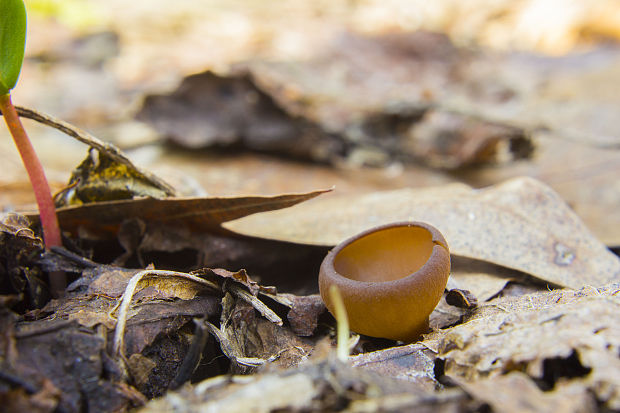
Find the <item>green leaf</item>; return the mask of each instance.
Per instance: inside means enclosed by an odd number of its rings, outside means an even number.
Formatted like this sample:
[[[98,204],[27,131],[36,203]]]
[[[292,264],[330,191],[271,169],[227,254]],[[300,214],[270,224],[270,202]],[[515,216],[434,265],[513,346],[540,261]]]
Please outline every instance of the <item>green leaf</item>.
[[[26,34],[26,10],[23,0],[0,0],[0,95],[7,94],[15,86],[20,73],[24,54]]]

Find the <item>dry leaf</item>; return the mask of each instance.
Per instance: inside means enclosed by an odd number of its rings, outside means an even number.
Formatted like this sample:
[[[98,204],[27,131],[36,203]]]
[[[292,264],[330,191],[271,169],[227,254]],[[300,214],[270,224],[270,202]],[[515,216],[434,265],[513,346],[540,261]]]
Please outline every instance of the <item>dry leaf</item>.
[[[452,257],[451,258],[451,274],[447,284],[446,289],[450,290],[457,289],[468,290],[477,298],[478,302],[484,302],[501,292],[509,281],[511,281],[523,278],[523,273],[493,264],[486,262],[460,257]]]
[[[89,409],[93,411],[119,411],[128,409],[133,403],[132,397],[119,387],[118,378],[111,373],[113,363],[105,356],[105,338],[90,329],[65,321],[38,320],[20,323],[15,334],[17,338],[16,346],[18,357],[13,364],[14,374],[22,383],[36,383],[42,380],[49,380],[55,388],[60,390],[58,407],[53,411],[80,412]]]
[[[415,160],[444,168],[453,169],[473,164],[528,158],[534,147],[523,129],[441,109],[429,102],[435,94],[445,93],[447,86],[457,90],[470,79],[455,76],[455,72],[467,67],[474,56],[469,50],[456,48],[447,37],[436,33],[416,32],[365,36],[349,33],[337,37],[319,59],[280,63],[256,61],[236,66],[225,75],[217,75],[210,71],[187,76],[175,91],[168,95],[147,96],[138,117],[154,126],[161,136],[190,148],[233,145],[319,161],[338,162],[344,158],[352,163],[384,164],[393,159]]]
[[[386,377],[408,380],[414,382],[421,388],[428,390],[434,390],[438,384],[437,380],[435,379],[434,364],[435,355],[426,347],[417,343],[409,345],[394,347],[383,350],[361,354],[350,357],[351,365],[357,367],[373,371]]]
[[[476,297],[469,290],[457,289],[452,289],[447,292],[445,297],[446,303],[453,306],[458,307],[456,308],[471,309],[477,307],[478,301]]]
[[[49,298],[49,290],[44,281],[46,277],[34,263],[44,250],[43,240],[37,236],[29,227],[30,223],[28,219],[21,215],[11,213],[0,217],[0,290],[5,294],[16,294],[16,301],[20,301],[28,308],[40,308]]]
[[[511,413],[553,413],[557,412],[570,413],[584,413],[597,411],[597,404],[585,387],[575,384],[552,391],[544,392],[526,375],[517,371],[501,376],[472,382],[456,379],[457,383],[469,394],[474,398],[489,404],[494,412]]]
[[[239,218],[254,213],[288,207],[315,197],[330,190],[321,190],[300,194],[291,194],[275,196],[258,196],[207,198],[169,198],[161,199],[145,198],[129,200],[100,202],[71,207],[58,208],[57,213],[61,228],[65,231],[76,232],[80,228],[96,234],[115,234],[119,226],[124,220],[138,218],[146,222],[160,222],[187,227],[196,231],[217,231],[221,223],[230,220]],[[29,215],[31,219],[38,221],[38,215]]]
[[[73,172],[69,185],[58,194],[56,201],[63,205],[71,205],[105,199],[125,199],[137,195],[161,197],[173,196],[177,193],[171,186],[150,172],[142,170],[133,164],[129,158],[118,148],[113,144],[102,141],[85,131],[67,122],[36,110],[18,106],[16,109],[20,117],[31,119],[56,129],[87,145],[91,148],[87,157]],[[125,187],[120,184],[115,186],[114,181],[122,181]],[[115,191],[110,191],[109,186],[113,186]],[[108,192],[117,192],[111,197]]]
[[[124,339],[124,348],[125,354],[129,355],[142,352],[160,337],[173,337],[181,328],[195,317],[207,317],[215,315],[219,310],[219,297],[205,296],[194,299],[169,302],[163,301],[154,301],[139,305],[134,310],[130,311],[127,329]],[[176,349],[171,348],[167,350],[177,352],[182,361],[185,349]],[[167,344],[159,344],[165,348]],[[171,346],[177,343],[167,343]],[[166,379],[172,380],[172,376]]]
[[[91,149],[86,159],[75,168],[67,186],[53,196],[57,207],[81,205],[87,203],[128,199],[143,197],[163,198],[177,195],[173,190],[163,186],[156,186],[157,181],[153,181],[150,175],[146,175],[131,164],[124,164],[101,152]]]
[[[438,352],[437,357],[445,361],[445,374],[468,382],[488,377],[495,377],[514,370],[519,370],[551,387],[565,381],[578,380],[595,394],[598,400],[611,409],[620,409],[620,361],[617,354],[620,349],[620,332],[617,321],[617,314],[620,303],[620,285],[616,283],[600,288],[587,287],[580,290],[562,290],[530,294],[521,297],[495,300],[475,310],[469,321],[449,329],[432,333],[422,344]]]
[[[555,192],[540,182],[530,178],[516,178],[499,185],[480,190],[473,190],[457,185],[440,189],[404,190],[374,193],[359,196],[329,197],[281,212],[257,215],[224,224],[226,228],[242,234],[301,243],[321,245],[333,245],[350,236],[376,225],[405,220],[424,221],[438,228],[446,238],[452,254],[485,261],[521,271],[553,284],[578,288],[584,285],[604,285],[620,275],[620,260],[592,235],[581,221],[559,197]]]
[[[295,366],[307,357],[312,350],[312,346],[295,335],[289,328],[283,327],[259,315],[251,305],[241,299],[235,298],[230,294],[226,294],[222,300],[222,311],[219,328],[209,323],[207,324],[211,332],[219,342],[223,352],[230,360],[232,371],[237,372],[248,373],[258,366],[271,362],[278,366],[285,368]]]
[[[326,133],[305,120],[291,115],[281,108],[270,95],[261,90],[249,72],[244,70],[229,76],[220,76],[210,71],[186,77],[175,91],[169,95],[158,95],[146,97],[138,118],[150,123],[164,136],[176,143],[189,148],[203,148],[209,146],[243,146],[250,149],[288,154],[295,157],[314,158],[325,158],[338,150],[327,139]],[[318,146],[326,146],[323,150],[317,151]]]
[[[601,242],[608,246],[620,246],[620,189],[617,177],[620,173],[620,152],[616,149],[597,147],[579,140],[568,140],[550,132],[537,131],[533,133],[536,144],[536,158],[531,162],[523,162],[497,167],[479,167],[466,174],[468,182],[475,182],[475,186],[487,186],[516,176],[525,175],[538,179],[553,188],[574,210]]]
[[[437,393],[404,380],[398,380],[375,373],[327,360],[305,364],[296,368],[246,376],[220,376],[168,393],[166,397],[149,402],[139,412],[192,412],[196,411],[233,413],[250,411],[264,413],[279,411],[333,412],[338,411],[359,412],[406,412],[413,411],[423,413],[441,411],[467,411],[468,399],[462,391],[457,389]]]
[[[279,294],[279,296],[288,300],[291,304],[291,308],[287,315],[292,331],[299,336],[311,336],[314,332],[318,325],[318,319],[320,315],[326,312],[326,307],[320,295],[316,294],[305,296],[299,296],[291,294]]]

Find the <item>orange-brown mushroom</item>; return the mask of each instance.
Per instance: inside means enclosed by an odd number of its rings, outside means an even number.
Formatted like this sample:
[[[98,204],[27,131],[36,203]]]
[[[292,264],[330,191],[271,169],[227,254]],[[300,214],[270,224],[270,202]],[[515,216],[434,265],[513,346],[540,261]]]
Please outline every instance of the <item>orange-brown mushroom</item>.
[[[328,309],[333,313],[333,306],[328,292],[331,285],[336,285],[341,292],[352,331],[371,336],[411,342],[428,330],[428,318],[440,299],[445,288],[450,271],[450,255],[446,241],[440,232],[430,225],[418,222],[400,222],[381,226],[365,231],[342,242],[329,252],[320,267],[319,284],[321,295]]]

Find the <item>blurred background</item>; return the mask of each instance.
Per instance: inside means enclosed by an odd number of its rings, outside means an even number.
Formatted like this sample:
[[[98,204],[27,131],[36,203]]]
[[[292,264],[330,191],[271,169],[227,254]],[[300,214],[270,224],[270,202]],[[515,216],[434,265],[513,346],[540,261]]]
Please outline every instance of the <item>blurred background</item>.
[[[423,187],[458,182],[481,188],[521,174],[538,178],[555,189],[607,246],[620,247],[620,95],[620,2],[612,0],[472,0],[468,1],[340,0],[324,1],[152,0],[26,0],[29,22],[25,64],[13,96],[14,103],[52,114],[121,147],[135,162],[163,177],[188,195],[274,194],[335,187],[339,193],[361,193],[405,187]],[[30,121],[24,121],[55,190],[63,187],[77,164],[85,157],[88,148],[63,134]],[[4,211],[33,209],[34,199],[23,167],[7,131],[0,127],[0,206]]]

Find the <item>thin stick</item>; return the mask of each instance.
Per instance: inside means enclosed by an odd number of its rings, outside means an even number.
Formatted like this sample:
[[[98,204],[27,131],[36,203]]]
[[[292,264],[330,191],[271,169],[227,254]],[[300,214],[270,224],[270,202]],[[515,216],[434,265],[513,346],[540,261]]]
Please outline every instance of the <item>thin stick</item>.
[[[102,141],[96,137],[81,129],[69,123],[48,114],[33,109],[20,106],[16,106],[15,108],[19,116],[30,119],[58,130],[71,137],[105,154],[116,162],[126,166],[147,178],[150,182],[169,196],[175,196],[176,192],[174,188],[156,176],[148,172],[137,168],[122,152],[119,148],[114,145]]]
[[[283,326],[283,321],[278,315],[255,296],[239,286],[231,283],[228,286],[227,290],[229,291],[237,297],[250,304],[266,318],[270,321],[280,326]]]

